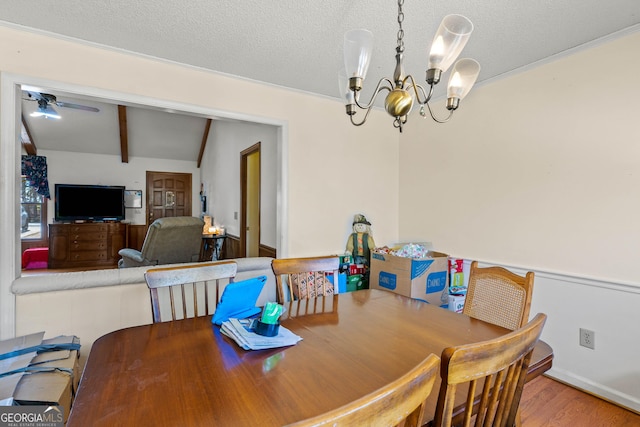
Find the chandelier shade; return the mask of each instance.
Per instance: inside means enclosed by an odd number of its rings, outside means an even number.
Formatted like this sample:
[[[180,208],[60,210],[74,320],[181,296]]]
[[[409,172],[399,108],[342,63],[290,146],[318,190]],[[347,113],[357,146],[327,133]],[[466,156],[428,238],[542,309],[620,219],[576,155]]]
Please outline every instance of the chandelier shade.
[[[468,41],[473,30],[473,25],[470,20],[461,15],[447,15],[442,21],[433,40],[428,61],[428,69],[440,69],[442,73],[446,72],[460,54]]]
[[[478,62],[472,59],[464,58],[457,61],[453,69],[448,82],[447,98],[456,98],[461,101],[469,92],[477,79],[480,71],[480,66]]]
[[[344,47],[345,69],[348,77],[357,77],[361,79],[365,78],[370,64],[374,38],[373,33],[365,29],[357,29],[346,32],[344,39]]]
[[[426,88],[417,83],[411,74],[405,75],[403,62],[404,56],[404,30],[402,26],[404,19],[403,5],[405,0],[398,0],[398,26],[396,54],[396,65],[392,78],[383,78],[379,80],[371,98],[366,104],[358,99],[370,64],[373,47],[373,33],[365,29],[352,30],[345,33],[343,50],[345,68],[339,72],[339,82],[340,94],[346,101],[345,110],[353,125],[359,126],[365,123],[380,92],[388,92],[385,99],[385,109],[394,119],[393,125],[401,132],[415,103],[419,104],[421,116],[426,117],[425,106],[434,122],[443,123],[449,120],[461,101],[469,92],[478,77],[480,70],[480,64],[472,59],[461,59],[455,63],[448,83],[446,108],[449,113],[446,118],[440,119],[435,116],[429,104],[434,90],[434,85],[438,84],[442,76],[456,60],[466,45],[474,28],[470,20],[462,15],[453,14],[445,16],[435,34],[429,53],[426,74]],[[365,111],[364,117],[359,122],[354,117],[360,109]]]

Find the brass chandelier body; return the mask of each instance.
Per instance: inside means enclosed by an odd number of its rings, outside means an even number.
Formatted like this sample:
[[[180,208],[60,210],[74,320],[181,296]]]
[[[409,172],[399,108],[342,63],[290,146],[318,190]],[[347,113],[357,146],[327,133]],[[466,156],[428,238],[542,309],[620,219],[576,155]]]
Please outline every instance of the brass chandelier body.
[[[472,59],[461,59],[455,65],[448,85],[447,104],[448,116],[439,120],[434,114],[429,104],[433,94],[434,86],[440,81],[442,74],[461,52],[474,26],[468,19],[460,15],[448,15],[442,22],[434,39],[429,58],[429,67],[426,72],[426,81],[429,86],[427,90],[416,82],[412,75],[405,75],[403,63],[404,51],[404,31],[402,26],[404,18],[403,6],[404,0],[398,0],[398,26],[396,54],[396,64],[392,80],[388,78],[381,79],[368,103],[364,104],[359,99],[371,54],[373,35],[367,30],[352,30],[345,35],[345,71],[340,78],[340,89],[346,99],[346,111],[353,125],[359,126],[365,123],[378,95],[384,91],[388,92],[385,101],[385,109],[394,119],[393,125],[401,132],[414,103],[419,103],[421,116],[426,117],[425,106],[433,120],[439,123],[447,122],[458,107],[460,101],[469,91],[476,80],[480,69],[479,63]],[[363,119],[359,122],[354,119],[358,109],[366,111]]]

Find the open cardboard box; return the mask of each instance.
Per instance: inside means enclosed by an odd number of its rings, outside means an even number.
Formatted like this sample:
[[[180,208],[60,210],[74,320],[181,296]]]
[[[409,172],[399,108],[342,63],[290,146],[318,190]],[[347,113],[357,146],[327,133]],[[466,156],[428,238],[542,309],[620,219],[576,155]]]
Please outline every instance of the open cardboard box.
[[[448,304],[448,255],[430,250],[425,258],[412,258],[400,257],[385,253],[372,252],[370,270],[370,288],[390,291],[413,298],[422,300],[434,305],[441,306]]]

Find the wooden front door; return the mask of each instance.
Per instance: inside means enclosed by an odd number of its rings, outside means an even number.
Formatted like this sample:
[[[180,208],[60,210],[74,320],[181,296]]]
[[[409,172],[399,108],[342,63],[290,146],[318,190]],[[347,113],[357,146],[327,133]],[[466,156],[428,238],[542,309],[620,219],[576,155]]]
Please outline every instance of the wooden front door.
[[[147,171],[146,175],[147,195],[147,226],[151,224],[156,219],[164,217],[187,216],[192,216],[192,175],[187,173],[176,173]]]

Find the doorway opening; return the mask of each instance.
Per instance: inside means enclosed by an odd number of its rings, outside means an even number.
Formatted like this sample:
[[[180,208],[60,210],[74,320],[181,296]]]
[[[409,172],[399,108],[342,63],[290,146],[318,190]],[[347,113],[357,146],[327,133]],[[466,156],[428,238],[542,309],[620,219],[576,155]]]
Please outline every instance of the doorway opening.
[[[241,211],[240,242],[240,252],[243,257],[257,257],[260,253],[260,203],[261,193],[260,189],[261,185],[260,170],[261,143],[259,142],[241,152],[241,163],[240,167],[241,175]]]
[[[15,336],[15,297],[10,288],[12,284],[21,280],[20,258],[21,248],[21,236],[18,228],[21,221],[20,208],[20,146],[16,143],[21,125],[21,113],[20,102],[22,85],[43,87],[72,94],[79,94],[88,99],[93,98],[123,105],[142,105],[150,108],[169,109],[195,115],[270,125],[277,128],[277,154],[276,158],[277,182],[277,227],[276,248],[285,256],[288,252],[288,231],[287,211],[288,201],[286,160],[288,153],[288,122],[284,120],[244,113],[232,112],[211,107],[195,105],[191,103],[173,101],[77,84],[54,81],[39,77],[7,73],[1,73],[0,78],[0,101],[3,113],[0,119],[0,149],[2,164],[0,171],[0,200],[0,224],[1,234],[6,237],[0,241],[0,253],[7,254],[0,259],[0,311],[3,315],[3,320],[0,330],[0,340]]]

